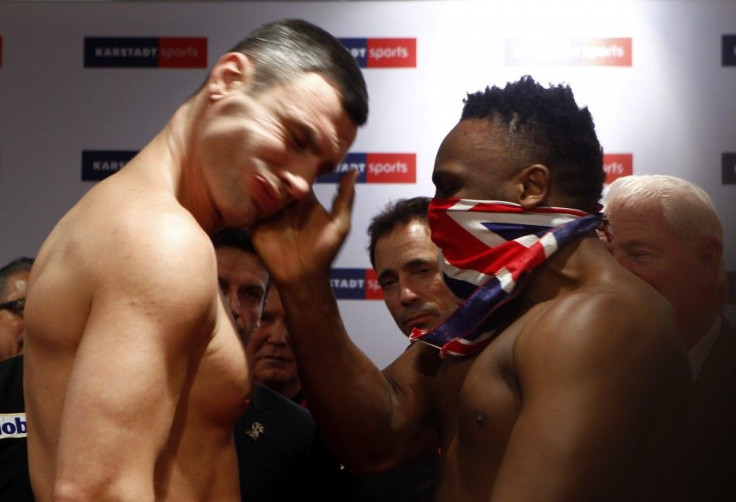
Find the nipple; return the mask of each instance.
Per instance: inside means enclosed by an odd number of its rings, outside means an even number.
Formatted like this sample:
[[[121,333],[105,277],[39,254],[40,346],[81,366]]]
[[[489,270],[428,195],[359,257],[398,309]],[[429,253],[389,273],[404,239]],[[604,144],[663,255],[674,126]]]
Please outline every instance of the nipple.
[[[480,426],[484,426],[487,418],[484,412],[478,411],[475,416],[475,420],[478,425]]]

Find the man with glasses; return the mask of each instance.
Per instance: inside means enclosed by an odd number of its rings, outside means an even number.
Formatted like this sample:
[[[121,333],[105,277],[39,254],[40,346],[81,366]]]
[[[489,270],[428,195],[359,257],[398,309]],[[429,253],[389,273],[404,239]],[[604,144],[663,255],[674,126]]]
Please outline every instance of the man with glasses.
[[[33,500],[27,465],[26,424],[22,377],[23,371],[23,341],[25,294],[33,259],[21,256],[0,268],[0,500],[10,500],[22,502]]]
[[[31,267],[33,263],[32,258],[22,257],[12,261],[0,269],[0,361],[23,353],[23,311],[25,303],[25,294]]]

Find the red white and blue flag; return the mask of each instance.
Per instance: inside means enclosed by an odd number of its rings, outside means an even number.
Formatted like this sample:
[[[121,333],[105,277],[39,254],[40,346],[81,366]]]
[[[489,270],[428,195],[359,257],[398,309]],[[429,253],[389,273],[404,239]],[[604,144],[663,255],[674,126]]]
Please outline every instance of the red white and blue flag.
[[[439,258],[445,281],[454,294],[465,301],[446,321],[430,331],[414,330],[409,337],[439,348],[442,357],[448,354],[459,356],[475,353],[491,342],[495,336],[499,321],[494,314],[520,292],[529,273],[562,246],[582,235],[601,227],[604,219],[600,216],[573,209],[541,206],[527,211],[517,204],[507,202],[454,199],[433,199],[430,203],[428,215],[432,239],[440,249]]]

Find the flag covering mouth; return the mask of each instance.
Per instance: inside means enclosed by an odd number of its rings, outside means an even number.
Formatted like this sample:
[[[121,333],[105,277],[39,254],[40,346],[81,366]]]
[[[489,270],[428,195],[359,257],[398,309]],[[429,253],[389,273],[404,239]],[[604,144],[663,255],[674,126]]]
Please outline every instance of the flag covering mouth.
[[[522,289],[530,272],[564,245],[585,234],[602,227],[606,222],[602,214],[591,214],[575,209],[542,206],[527,211],[517,204],[500,201],[454,199],[431,199],[428,212],[432,240],[439,248],[439,261],[446,284],[455,295],[465,301],[446,321],[431,330],[413,329],[410,338],[439,348],[441,357],[448,355],[462,356],[477,352],[490,343],[497,334],[499,308],[517,296]]]

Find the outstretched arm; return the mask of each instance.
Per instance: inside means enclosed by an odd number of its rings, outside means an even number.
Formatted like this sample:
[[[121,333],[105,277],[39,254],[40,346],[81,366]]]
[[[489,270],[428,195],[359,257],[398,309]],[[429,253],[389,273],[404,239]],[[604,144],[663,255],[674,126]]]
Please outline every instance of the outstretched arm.
[[[422,451],[437,447],[437,436],[432,426],[430,392],[439,360],[435,351],[426,347],[416,346],[402,354],[396,362],[382,373],[373,363],[350,339],[343,324],[330,282],[330,267],[349,232],[354,191],[355,173],[350,173],[342,178],[330,213],[319,203],[314,194],[271,218],[251,228],[254,244],[278,288],[287,316],[287,322],[308,403],[327,442],[344,464],[357,471],[369,471],[389,467]]]

